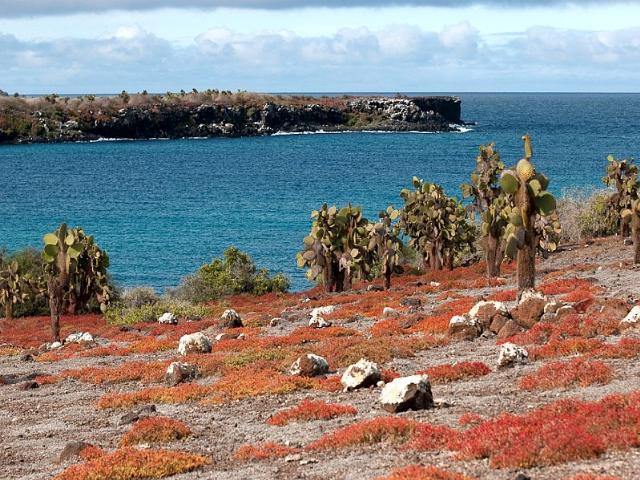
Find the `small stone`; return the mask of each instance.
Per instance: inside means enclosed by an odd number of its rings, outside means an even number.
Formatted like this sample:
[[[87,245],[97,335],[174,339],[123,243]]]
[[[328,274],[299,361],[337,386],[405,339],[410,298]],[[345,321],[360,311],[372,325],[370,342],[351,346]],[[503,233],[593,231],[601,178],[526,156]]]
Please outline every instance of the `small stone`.
[[[275,327],[283,323],[283,319],[279,317],[275,317],[270,320],[269,326],[271,327]]]
[[[522,332],[524,329],[520,326],[513,320],[508,320],[500,330],[497,335],[497,339],[502,339],[507,338]]]
[[[357,388],[365,388],[369,386],[374,385],[381,380],[381,373],[380,369],[376,363],[361,358],[357,363],[351,365],[346,369],[341,378],[341,382],[346,392]]]
[[[178,323],[178,319],[173,313],[169,312],[165,312],[165,313],[161,315],[158,319],[158,323],[163,324],[167,324],[174,325]]]
[[[376,384],[377,387],[384,387],[385,383],[383,380],[379,380]]]
[[[546,303],[543,310],[544,314],[549,313],[555,313],[563,304],[559,302],[553,301]]]
[[[132,411],[127,413],[120,417],[119,425],[124,425],[136,422],[137,421],[142,418],[144,418],[156,412],[156,407],[152,403],[151,405],[147,405],[136,411]]]
[[[18,384],[17,387],[20,390],[28,390],[32,389],[39,388],[39,384],[35,381],[31,380],[32,381],[26,381]]]
[[[419,307],[422,305],[422,301],[420,298],[416,297],[404,297],[404,298],[400,300],[400,305],[414,307]]]
[[[298,358],[292,365],[289,370],[289,374],[293,376],[297,376],[312,377],[328,373],[329,367],[328,362],[323,357],[313,354],[307,354]]]
[[[498,358],[498,367],[502,368],[515,365],[516,364],[526,364],[528,361],[528,351],[524,348],[511,343],[506,343],[501,346]]]
[[[381,393],[379,400],[384,409],[392,413],[396,413],[408,410],[420,410],[434,407],[430,383],[426,375],[415,375],[411,376],[397,378],[386,384]]]
[[[223,328],[238,328],[243,326],[243,324],[240,316],[234,309],[229,309],[224,311],[220,318],[221,321],[219,325]]]
[[[379,285],[368,285],[366,289],[367,292],[377,292],[382,291],[385,289],[381,286]]]
[[[174,386],[180,383],[196,379],[199,373],[197,366],[179,362],[172,362],[167,369],[165,376],[165,383],[170,386]]]
[[[94,340],[93,336],[88,332],[79,332],[68,335],[64,341],[65,344],[74,343],[93,342]]]
[[[223,332],[225,333],[220,333],[215,337],[215,341],[232,340],[240,339],[244,338],[244,334],[240,333],[235,333]]]
[[[552,323],[557,321],[558,318],[556,313],[550,312],[546,313],[544,313],[540,319],[540,322]]]
[[[621,327],[634,327],[640,325],[640,306],[636,305],[631,310],[621,322]]]
[[[397,310],[393,308],[389,307],[384,307],[383,312],[383,317],[386,318],[395,318],[400,316],[400,312]]]
[[[485,316],[492,317],[495,313],[500,313],[504,315],[508,315],[508,310],[506,306],[503,302],[495,301],[480,301],[473,306],[469,312],[469,316],[477,318],[481,316]]]
[[[314,463],[318,463],[318,460],[314,458],[308,458],[310,459],[306,459],[300,460],[299,464],[302,466]]]
[[[440,283],[435,281],[431,281],[430,284],[431,287],[439,287],[441,284]]]
[[[73,441],[66,444],[63,450],[60,454],[57,460],[57,463],[63,463],[74,458],[74,457],[78,457],[83,450],[88,447],[91,447],[92,445],[88,443],[80,441]]]
[[[471,317],[468,315],[456,315],[450,319],[448,333],[450,337],[462,340],[473,340],[480,335],[480,329],[476,318]]]
[[[48,345],[47,348],[49,350],[54,350],[62,348],[63,344],[61,342],[57,341],[54,342]]]
[[[336,309],[337,307],[334,305],[326,305],[328,306],[317,307],[313,309],[312,309],[310,313],[311,317],[315,317],[319,316],[332,314]]]
[[[300,454],[290,454],[285,457],[284,461],[288,463],[293,462],[299,461],[302,459],[302,455]]]
[[[565,315],[574,314],[578,312],[576,310],[573,306],[569,305],[564,305],[558,309],[556,313],[556,317],[558,320],[565,316]]]
[[[186,355],[190,353],[210,353],[212,349],[211,341],[207,336],[200,332],[196,332],[196,333],[185,335],[180,338],[178,348],[178,353],[182,355]]]
[[[540,292],[537,291],[533,289],[527,289],[522,292],[519,299],[518,304],[519,304],[531,298],[534,298],[544,300],[546,304],[546,296]]]
[[[34,360],[34,358],[32,354],[30,353],[25,353],[20,356],[20,360],[24,362],[30,362]]]
[[[309,327],[316,328],[326,328],[331,326],[333,322],[326,321],[323,317],[319,316],[312,316],[309,322]]]
[[[623,243],[625,246],[629,246],[633,245],[633,240],[630,238],[625,238],[623,242]]]

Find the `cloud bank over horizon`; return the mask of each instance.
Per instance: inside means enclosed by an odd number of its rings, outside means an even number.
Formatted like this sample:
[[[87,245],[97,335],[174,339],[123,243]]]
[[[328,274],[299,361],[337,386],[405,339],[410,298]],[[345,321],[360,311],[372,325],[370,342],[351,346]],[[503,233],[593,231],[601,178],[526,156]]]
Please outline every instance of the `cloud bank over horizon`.
[[[209,10],[222,8],[268,10],[276,10],[314,8],[322,8],[389,7],[397,7],[401,6],[418,7],[461,8],[478,5],[505,8],[531,8],[563,5],[584,6],[594,5],[598,6],[620,4],[640,4],[640,0],[351,0],[347,1],[343,0],[99,0],[0,0],[0,18],[33,17],[55,15],[66,15],[80,13],[95,13],[113,10],[142,11],[170,8],[183,9],[188,8],[205,9]]]
[[[544,27],[533,27],[523,32],[506,35],[498,42],[486,38],[473,24],[465,21],[432,31],[409,25],[394,25],[377,31],[365,27],[341,29],[332,34],[316,36],[301,36],[289,31],[263,31],[247,34],[224,28],[213,28],[198,34],[185,46],[171,42],[137,26],[125,26],[97,38],[80,40],[66,38],[38,41],[21,40],[12,35],[0,35],[0,68],[3,72],[0,89],[24,93],[113,93],[122,90],[163,92],[167,90],[218,88],[277,92],[290,91],[324,92],[330,91],[566,91],[567,84],[580,85],[579,89],[600,91],[604,76],[615,83],[618,91],[635,91],[640,80],[640,28],[594,31],[566,30]]]

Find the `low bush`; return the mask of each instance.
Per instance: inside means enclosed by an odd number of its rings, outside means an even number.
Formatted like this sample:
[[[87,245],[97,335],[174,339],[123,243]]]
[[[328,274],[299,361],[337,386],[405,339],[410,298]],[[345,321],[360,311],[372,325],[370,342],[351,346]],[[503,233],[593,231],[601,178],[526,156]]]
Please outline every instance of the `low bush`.
[[[315,401],[306,399],[296,406],[279,412],[269,418],[267,424],[278,426],[283,426],[293,421],[326,420],[345,415],[356,415],[357,411],[353,406],[349,405],[332,404],[321,401]]]
[[[370,445],[385,442],[400,444],[404,443],[412,437],[419,423],[410,419],[399,417],[379,417],[374,419],[358,422],[339,429],[333,432],[325,434],[317,440],[308,445],[307,449],[313,450],[318,449],[331,449],[348,447],[358,445]]]
[[[399,468],[393,471],[387,476],[378,478],[378,480],[472,480],[471,478],[459,473],[447,471],[433,466],[414,465],[410,465],[405,467]]]
[[[418,372],[420,374],[427,374],[431,383],[448,383],[470,378],[474,378],[484,376],[492,372],[491,368],[482,362],[462,362],[451,365],[447,364],[431,367]]]
[[[182,473],[193,471],[210,463],[209,459],[205,457],[188,453],[175,451],[127,448],[122,448],[114,452],[100,456],[83,464],[73,465],[56,476],[53,480],[134,480],[163,478]]]
[[[247,254],[234,247],[229,247],[224,253],[222,258],[214,258],[211,263],[203,265],[196,273],[186,276],[179,287],[171,291],[170,295],[180,300],[198,303],[203,303],[218,299],[223,296],[246,293],[261,295],[271,292],[286,292],[290,286],[289,279],[282,274],[271,275],[267,269],[258,269],[253,259]]]
[[[110,307],[105,314],[108,322],[112,324],[132,324],[144,322],[156,322],[159,317],[166,312],[171,312],[180,319],[185,320],[200,320],[211,314],[211,310],[205,306],[197,306],[182,302],[170,301],[163,300],[152,304],[147,304],[137,307],[126,307],[125,305],[119,304]]]
[[[177,420],[165,417],[150,417],[142,419],[135,423],[131,429],[122,437],[120,444],[123,447],[146,443],[167,443],[187,437],[192,433],[189,427],[182,422]]]
[[[585,360],[584,358],[579,357],[568,361],[553,362],[543,366],[536,371],[521,378],[519,383],[519,387],[524,390],[549,390],[559,388],[566,388],[574,386],[584,387],[595,384],[606,384],[610,382],[612,377],[612,372],[611,368],[602,362]]]
[[[152,287],[137,287],[126,289],[120,294],[120,303],[124,308],[131,309],[135,309],[154,304],[158,302],[160,298],[156,292]]]
[[[588,238],[601,237],[616,234],[619,220],[618,212],[611,208],[609,200],[612,192],[608,190],[602,190],[585,194],[576,189],[564,193],[563,197],[558,201],[557,211],[562,227],[562,241],[567,242],[578,242]]]

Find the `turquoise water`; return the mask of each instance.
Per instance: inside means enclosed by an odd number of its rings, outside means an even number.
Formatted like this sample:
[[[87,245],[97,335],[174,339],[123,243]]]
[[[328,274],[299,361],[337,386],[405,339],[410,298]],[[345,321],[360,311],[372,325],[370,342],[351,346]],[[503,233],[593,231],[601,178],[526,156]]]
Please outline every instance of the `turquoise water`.
[[[149,285],[160,289],[177,285],[181,277],[233,244],[251,253],[259,264],[291,276],[295,289],[308,287],[303,271],[296,268],[295,255],[309,227],[309,212],[324,202],[361,204],[372,218],[389,203],[400,207],[399,190],[409,185],[413,175],[443,184],[450,194],[459,194],[459,187],[473,167],[478,145],[494,141],[508,164],[516,162],[522,155],[520,136],[528,131],[534,139],[535,164],[552,179],[550,189],[559,195],[565,188],[599,188],[607,155],[635,156],[640,145],[640,94],[461,94],[464,119],[478,123],[465,133],[431,134],[393,133],[357,133],[278,136],[259,138],[118,142],[41,145],[0,146],[0,243],[10,249],[39,244],[42,234],[55,228],[61,221],[83,226],[112,256],[112,273],[120,286]]]

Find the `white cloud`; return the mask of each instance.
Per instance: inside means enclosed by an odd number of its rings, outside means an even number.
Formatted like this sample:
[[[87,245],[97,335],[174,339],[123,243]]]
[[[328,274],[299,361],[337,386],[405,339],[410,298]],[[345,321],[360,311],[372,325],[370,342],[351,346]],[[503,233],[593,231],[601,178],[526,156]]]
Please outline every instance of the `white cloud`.
[[[594,32],[537,27],[505,37],[502,41],[487,42],[472,24],[464,21],[435,32],[408,25],[393,25],[377,31],[364,27],[341,29],[329,36],[301,36],[285,30],[242,33],[223,28],[212,29],[199,34],[187,45],[171,43],[136,26],[123,26],[96,39],[73,40],[64,38],[38,42],[22,41],[11,35],[0,35],[0,68],[3,72],[0,89],[32,93],[57,91],[61,93],[135,91],[145,89],[152,91],[197,87],[283,91],[364,91],[381,90],[398,91],[495,90],[499,78],[501,90],[537,90],[541,84],[552,90],[583,89],[638,90],[640,71],[640,28]]]

